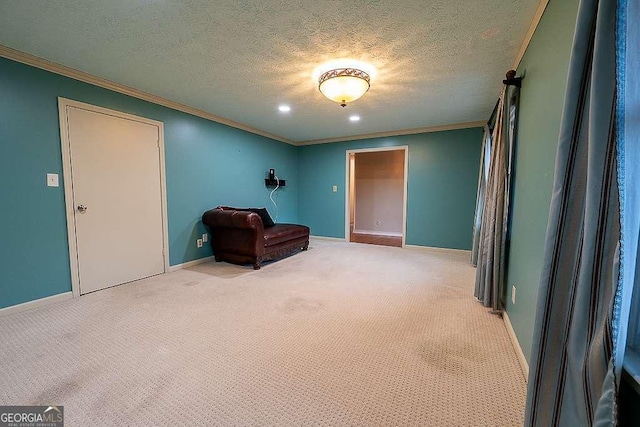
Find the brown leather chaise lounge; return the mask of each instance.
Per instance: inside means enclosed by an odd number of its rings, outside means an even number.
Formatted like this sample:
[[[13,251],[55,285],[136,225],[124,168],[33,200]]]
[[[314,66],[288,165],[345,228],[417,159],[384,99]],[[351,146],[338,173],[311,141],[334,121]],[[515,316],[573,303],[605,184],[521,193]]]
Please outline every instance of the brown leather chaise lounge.
[[[216,262],[224,261],[236,264],[253,264],[254,269],[260,269],[262,262],[287,256],[299,250],[307,250],[309,243],[309,227],[301,225],[289,224],[273,224],[265,209],[253,209],[261,213],[254,212],[237,208],[219,206],[204,213],[202,219],[203,223],[209,227],[211,235],[211,244]],[[270,226],[264,226],[262,216],[266,215],[265,220]]]

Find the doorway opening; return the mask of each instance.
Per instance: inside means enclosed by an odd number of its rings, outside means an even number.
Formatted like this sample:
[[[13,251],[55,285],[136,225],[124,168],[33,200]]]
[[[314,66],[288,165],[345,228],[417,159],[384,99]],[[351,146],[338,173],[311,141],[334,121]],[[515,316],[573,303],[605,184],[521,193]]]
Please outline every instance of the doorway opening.
[[[346,172],[345,235],[348,242],[364,243],[390,246],[405,247],[408,156],[408,146],[402,146],[370,149],[350,150],[346,151]]]

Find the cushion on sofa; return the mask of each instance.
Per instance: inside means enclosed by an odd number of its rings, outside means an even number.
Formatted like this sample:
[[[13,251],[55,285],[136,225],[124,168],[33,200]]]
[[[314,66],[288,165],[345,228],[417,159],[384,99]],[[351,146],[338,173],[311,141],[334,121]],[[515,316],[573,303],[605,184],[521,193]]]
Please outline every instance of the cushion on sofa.
[[[309,236],[309,228],[306,226],[290,224],[276,224],[267,231],[265,231],[264,240],[265,247],[276,245],[283,242]]]
[[[242,208],[237,210],[253,212],[259,215],[263,223],[264,228],[265,227],[271,227],[275,225],[266,208]]]

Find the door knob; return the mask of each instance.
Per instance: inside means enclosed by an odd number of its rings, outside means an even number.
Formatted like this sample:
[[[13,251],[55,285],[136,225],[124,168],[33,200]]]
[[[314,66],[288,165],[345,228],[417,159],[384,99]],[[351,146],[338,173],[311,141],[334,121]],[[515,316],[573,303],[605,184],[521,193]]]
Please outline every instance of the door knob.
[[[80,213],[85,213],[87,211],[87,207],[84,205],[79,205],[78,204],[77,209]]]

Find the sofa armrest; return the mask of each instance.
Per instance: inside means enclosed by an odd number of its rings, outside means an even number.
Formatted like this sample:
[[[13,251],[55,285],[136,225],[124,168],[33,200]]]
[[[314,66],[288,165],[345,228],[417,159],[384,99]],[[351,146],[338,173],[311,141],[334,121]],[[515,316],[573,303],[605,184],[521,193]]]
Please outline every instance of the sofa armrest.
[[[234,209],[215,208],[204,213],[202,217],[203,224],[204,224],[212,228],[226,228],[249,229],[254,229],[260,242],[262,243],[264,232],[264,227],[261,219],[259,215],[253,212],[233,210]]]

